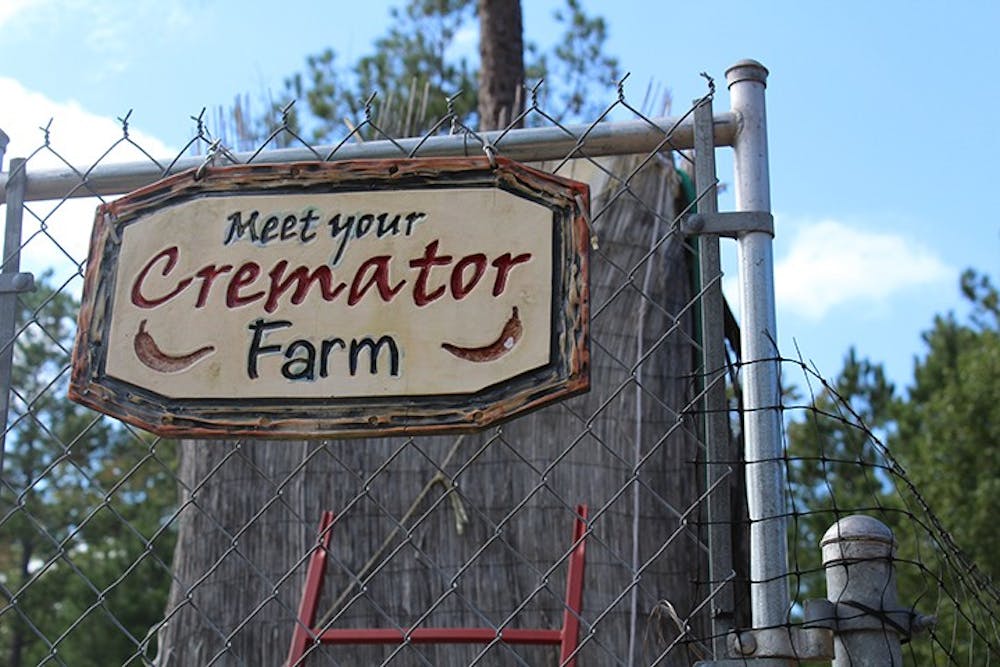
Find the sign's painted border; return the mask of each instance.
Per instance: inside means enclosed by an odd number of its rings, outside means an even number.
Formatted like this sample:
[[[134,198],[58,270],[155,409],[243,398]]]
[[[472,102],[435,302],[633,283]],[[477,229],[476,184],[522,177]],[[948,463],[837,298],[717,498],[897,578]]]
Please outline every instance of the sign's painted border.
[[[589,389],[589,231],[586,220],[589,192],[587,185],[550,174],[499,157],[492,163],[484,158],[423,158],[244,165],[191,170],[162,180],[98,208],[91,241],[69,391],[71,399],[149,431],[168,437],[199,437],[330,438],[430,434],[473,430],[491,425]],[[104,372],[107,351],[103,344],[109,327],[122,230],[148,213],[194,198],[219,195],[350,192],[354,191],[451,189],[495,187],[548,207],[554,215],[553,297],[550,363],[472,394],[338,399],[172,399],[111,377]]]

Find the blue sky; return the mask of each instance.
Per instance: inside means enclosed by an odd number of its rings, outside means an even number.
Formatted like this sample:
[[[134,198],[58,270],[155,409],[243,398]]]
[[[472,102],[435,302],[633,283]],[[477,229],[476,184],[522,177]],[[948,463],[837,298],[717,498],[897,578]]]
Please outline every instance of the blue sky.
[[[756,58],[769,68],[768,104],[779,330],[783,353],[812,360],[826,377],[835,374],[849,345],[885,365],[901,386],[910,380],[914,356],[923,353],[920,337],[936,313],[963,309],[956,283],[965,266],[1000,275],[1000,221],[993,213],[993,167],[1000,148],[995,120],[1000,101],[996,31],[1000,23],[1000,2],[939,3],[890,1],[690,3],[590,0],[583,5],[608,19],[610,51],[631,74],[626,89],[629,100],[640,103],[650,82],[669,89],[677,112],[705,91],[702,70],[723,82],[725,68],[742,58]],[[0,127],[12,137],[7,158],[28,153],[42,142],[37,128],[53,116],[52,143],[72,162],[90,163],[121,133],[114,119],[132,109],[132,135],[154,155],[169,155],[187,141],[200,108],[228,105],[238,94],[280,93],[282,78],[302,68],[306,57],[332,45],[346,62],[365,53],[387,23],[390,1],[373,0],[363,3],[293,0],[276,3],[221,0],[0,0]],[[526,37],[546,47],[555,35],[551,15],[558,2],[524,0]],[[90,214],[80,208],[78,229],[89,230]],[[718,111],[728,106],[724,89],[715,102]],[[721,160],[719,177],[728,181],[728,161]],[[477,35],[470,30],[462,42],[472,49]]]

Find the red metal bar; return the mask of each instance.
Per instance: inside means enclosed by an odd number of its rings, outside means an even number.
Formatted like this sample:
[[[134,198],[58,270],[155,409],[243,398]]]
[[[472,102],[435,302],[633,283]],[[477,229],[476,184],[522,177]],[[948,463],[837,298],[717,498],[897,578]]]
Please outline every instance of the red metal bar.
[[[322,632],[319,636],[322,643],[327,644],[400,644],[405,642],[408,635],[410,643],[439,643],[443,644],[466,643],[490,643],[498,638],[505,643],[539,645],[559,645],[563,639],[562,630],[516,629],[509,628],[499,631],[489,628],[465,628],[421,627],[408,630],[392,629],[332,629]]]
[[[325,511],[322,515],[319,527],[319,541],[311,554],[296,623],[286,665],[292,667],[298,664],[316,633],[313,628],[316,615],[318,602],[325,576],[327,555],[332,535],[332,525],[335,515],[333,511]]]
[[[498,639],[506,643],[528,645],[560,645],[560,666],[575,667],[583,596],[587,505],[577,505],[573,533],[573,549],[569,558],[563,627],[557,630],[508,628],[498,631],[491,628],[459,628],[425,627],[406,629],[328,629],[322,631],[314,626],[318,602],[325,574],[327,556],[332,534],[333,512],[324,512],[320,524],[320,539],[311,555],[296,624],[286,666],[293,667],[302,659],[309,644],[317,638],[322,644],[400,644],[406,642],[424,644],[478,643],[487,644]]]
[[[561,633],[560,665],[564,667],[576,667],[576,651],[579,639],[580,616],[582,612],[583,589],[585,565],[586,529],[586,520],[588,516],[588,506],[580,503],[577,507],[577,516],[574,523],[573,538],[574,549],[569,559],[567,578],[567,589],[563,625]]]

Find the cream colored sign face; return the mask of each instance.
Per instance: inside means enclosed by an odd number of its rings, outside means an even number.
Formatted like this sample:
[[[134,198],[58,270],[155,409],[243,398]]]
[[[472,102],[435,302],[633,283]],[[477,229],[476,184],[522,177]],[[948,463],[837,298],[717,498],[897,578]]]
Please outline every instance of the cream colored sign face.
[[[123,230],[108,333],[106,375],[172,398],[344,398],[374,396],[419,396],[475,392],[546,364],[550,358],[553,281],[553,215],[551,209],[494,187],[317,194],[214,196],[187,201],[154,212]]]

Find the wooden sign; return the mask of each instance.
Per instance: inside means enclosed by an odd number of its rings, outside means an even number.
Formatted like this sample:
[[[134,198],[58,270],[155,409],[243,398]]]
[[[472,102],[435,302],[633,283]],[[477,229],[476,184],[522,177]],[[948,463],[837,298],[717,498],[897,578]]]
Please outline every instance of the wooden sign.
[[[501,159],[408,159],[351,162],[244,165],[180,173],[99,208],[92,237],[70,385],[71,399],[161,435],[209,437],[244,436],[315,438],[426,433],[482,427],[588,389],[588,271],[587,186]]]

